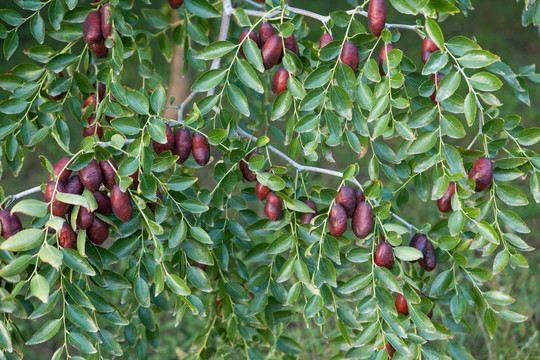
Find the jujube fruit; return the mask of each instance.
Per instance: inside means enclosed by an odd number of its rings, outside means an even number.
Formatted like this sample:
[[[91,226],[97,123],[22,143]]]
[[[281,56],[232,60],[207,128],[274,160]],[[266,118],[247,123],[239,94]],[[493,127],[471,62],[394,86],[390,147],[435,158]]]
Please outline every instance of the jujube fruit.
[[[316,217],[318,213],[316,205],[314,201],[310,200],[306,200],[304,203],[314,210],[314,213],[302,213],[300,221],[300,224],[308,224],[310,223],[312,219]]]
[[[137,189],[139,184],[139,170],[138,168],[135,172],[128,176],[133,180],[132,182],[133,188]]]
[[[359,54],[357,46],[351,42],[345,42],[341,54],[340,59],[343,63],[347,65],[355,72],[358,70],[359,64]]]
[[[92,44],[102,39],[101,20],[101,15],[99,11],[91,11],[87,16],[83,24],[83,37],[84,41],[88,44]]]
[[[283,200],[274,192],[270,192],[266,198],[264,210],[267,217],[272,221],[277,221],[281,218],[282,214],[283,206]]]
[[[77,248],[77,237],[71,226],[66,222],[64,222],[62,226],[61,230],[58,236],[58,243],[60,247],[65,248],[70,248],[76,250]]]
[[[379,57],[379,71],[381,76],[385,76],[386,74],[384,70],[384,66],[386,62],[388,55],[389,52],[394,49],[394,46],[390,44],[385,44],[381,49]]]
[[[83,132],[83,138],[85,137],[89,137],[95,135],[100,139],[102,138],[103,134],[103,129],[99,120],[98,120],[93,116],[89,116],[87,119],[87,126],[84,127]]]
[[[71,156],[65,156],[56,163],[53,167],[53,172],[58,181],[63,182],[67,180],[71,175],[72,171],[68,168],[68,166],[71,160]],[[48,180],[48,181],[52,181],[53,179],[51,175],[49,175]]]
[[[264,23],[260,26],[259,31],[259,47],[262,49],[266,42],[269,38],[275,35],[275,31],[273,26],[268,23]]]
[[[335,237],[338,237],[344,234],[347,229],[347,215],[345,210],[340,204],[334,204],[331,209],[328,220],[328,225],[330,234]]]
[[[168,0],[169,5],[174,9],[178,9],[183,3],[184,0]]]
[[[277,35],[273,35],[268,39],[264,45],[261,50],[262,54],[263,65],[267,70],[280,63],[282,54],[283,46],[281,38]]]
[[[174,136],[175,138],[172,128],[167,124],[165,124],[165,129],[166,141],[165,143],[161,143],[155,140],[152,141],[154,150],[157,154],[161,154],[163,152],[168,151],[172,151],[172,150],[174,146]]]
[[[374,218],[371,205],[366,202],[361,202],[357,204],[357,205],[353,215],[351,224],[353,232],[358,238],[363,239],[372,232],[374,224]]]
[[[74,175],[64,182],[65,192],[71,194],[80,195],[82,194],[84,189],[82,184],[78,175]]]
[[[370,30],[374,36],[379,37],[381,33],[385,26],[386,18],[386,11],[385,4],[384,0],[371,0],[369,4],[368,11],[368,25]]]
[[[118,168],[116,164],[112,158],[108,159],[110,160],[104,160],[99,162],[99,164],[102,174],[102,181],[105,186],[106,187],[107,187],[110,191],[115,184],[116,184],[115,176]]]
[[[122,191],[119,185],[115,184],[111,191],[111,206],[113,211],[117,218],[124,222],[129,222],[133,217],[133,208],[131,203],[131,199],[130,195],[128,191]]]
[[[287,70],[286,71],[284,67],[280,67],[275,74],[272,80],[271,87],[272,85],[272,90],[275,95],[279,95],[279,94],[287,89],[287,82],[289,78],[289,74]]]
[[[425,65],[429,59],[432,53],[438,50],[440,50],[438,46],[433,41],[426,38],[423,41],[422,45],[421,54],[421,60]]]
[[[93,111],[97,110],[96,109],[96,105],[97,101],[95,93],[91,95],[89,95],[83,104],[82,109],[82,113],[85,114],[88,108],[89,107],[93,105]],[[100,99],[102,99],[101,96]]]
[[[112,213],[111,203],[110,199],[108,195],[101,191],[94,191],[93,194],[96,200],[97,206],[96,212],[106,216]]]
[[[403,295],[399,294],[398,295],[395,301],[395,307],[397,312],[402,314],[406,316],[408,316],[409,313],[408,308],[407,301]]]
[[[366,200],[366,198],[363,192],[360,188],[355,188],[354,191],[355,196],[356,200],[357,203],[362,202]]]
[[[455,192],[456,188],[456,184],[452,181],[448,186],[447,190],[443,196],[437,201],[437,206],[440,212],[447,212],[452,211],[452,205],[451,201],[452,197]]]
[[[192,138],[193,146],[192,150],[193,156],[196,162],[201,166],[205,166],[208,162],[210,158],[210,151],[208,142],[207,138],[203,135],[199,133],[195,133]]]
[[[242,32],[238,41],[242,44],[239,53],[242,58],[245,58],[244,49],[243,51],[245,42],[244,40],[248,35],[248,31],[249,33],[249,38],[253,40],[258,46],[259,44],[259,39],[257,33],[253,30],[249,31],[251,29],[247,28],[242,31]]]
[[[334,40],[332,36],[329,34],[323,34],[320,39],[319,44],[319,50],[323,48],[326,45]]]
[[[98,41],[93,43],[89,45],[92,52],[97,58],[103,58],[108,56],[108,49],[105,45],[105,44],[104,40],[100,40]]]
[[[335,203],[340,205],[344,208],[348,218],[352,217],[356,207],[356,198],[353,190],[350,186],[346,185],[341,187],[335,200]]]
[[[264,185],[259,182],[258,181],[255,187],[255,196],[260,200],[265,200],[268,195],[271,191],[272,190],[268,187]]]
[[[423,253],[426,245],[427,237],[423,234],[418,233],[414,235],[410,242],[409,246],[415,248]],[[417,261],[418,260],[414,260],[410,262],[413,263]]]
[[[90,240],[95,244],[100,245],[108,239],[109,233],[109,229],[107,224],[101,220],[95,215],[92,225],[87,229],[87,235]]]
[[[19,218],[15,213],[11,213],[11,210],[5,209],[0,211],[1,234],[4,239],[8,239],[22,230],[22,226],[21,222]]]
[[[88,229],[92,224],[94,219],[94,215],[93,212],[88,211],[85,207],[81,206],[77,215],[76,224],[77,228],[82,229]]]
[[[177,161],[178,165],[184,163],[189,157],[191,153],[192,149],[192,138],[191,134],[189,130],[185,128],[178,128],[175,133],[175,137],[173,149],[173,155],[177,155],[179,158]]]
[[[295,37],[294,34],[292,34],[288,37],[284,38],[284,40],[285,48],[290,51],[294,53],[298,56],[300,56],[300,54],[297,42]]]
[[[490,159],[485,157],[481,157],[475,161],[469,173],[468,180],[475,180],[475,186],[474,191],[478,192],[482,191],[489,187],[492,181],[493,177],[493,165]]]
[[[112,33],[112,22],[110,8],[110,4],[109,2],[105,2],[102,7],[101,10],[101,25],[102,35],[104,38],[108,38]]]
[[[239,164],[239,168],[245,180],[250,182],[254,182],[258,179],[257,178],[255,173],[249,169],[249,160],[252,156],[257,155],[261,155],[261,153],[257,151],[253,151],[245,156],[244,159],[241,160]]]
[[[432,243],[428,240],[425,245],[424,257],[423,258],[418,260],[418,262],[422,268],[427,271],[433,271],[436,266],[436,257],[435,250]]]
[[[49,181],[46,186],[45,195],[45,202],[52,204],[48,208],[49,213],[55,216],[61,217],[68,213],[70,208],[69,204],[67,204],[58,200],[57,199],[56,193],[60,192],[64,193],[66,192],[63,183],[57,183],[53,181]],[[54,198],[52,197],[54,193]]]
[[[386,349],[390,358],[394,358],[393,357],[395,353],[395,350],[392,345],[388,342],[385,345],[385,349]]]
[[[374,262],[377,266],[384,267],[390,270],[393,266],[394,262],[393,249],[391,245],[387,242],[382,242],[377,246],[374,258]]]
[[[79,175],[81,183],[90,191],[94,191],[98,190],[102,181],[102,172],[100,167],[96,160],[92,158],[92,161],[87,165],[79,171]]]

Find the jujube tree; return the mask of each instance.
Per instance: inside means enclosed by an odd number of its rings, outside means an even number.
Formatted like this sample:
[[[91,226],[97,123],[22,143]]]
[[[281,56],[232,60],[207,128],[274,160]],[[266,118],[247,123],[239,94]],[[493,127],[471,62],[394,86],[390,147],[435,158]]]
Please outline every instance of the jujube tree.
[[[528,177],[535,202],[540,202],[540,158],[530,147],[540,141],[540,128],[523,128],[519,116],[508,114],[494,93],[504,85],[528,104],[527,78],[537,81],[537,73],[516,74],[498,57],[465,35],[446,39],[436,20],[473,9],[470,1],[374,0],[354,4],[350,10],[322,15],[275,0],[249,1],[157,0],[157,7],[134,10],[134,1],[112,0],[80,5],[77,0],[13,1],[19,8],[0,11],[0,35],[6,60],[21,51],[30,59],[0,77],[0,85],[8,95],[0,103],[0,135],[5,163],[16,176],[24,165],[24,149],[33,150],[41,141],[55,141],[60,156],[40,161],[50,175],[43,184],[18,194],[1,193],[0,307],[5,315],[0,325],[0,346],[6,359],[22,358],[25,347],[60,339],[54,359],[83,355],[89,358],[118,357],[133,352],[140,358],[147,356],[148,346],[158,347],[160,319],[171,317],[180,325],[187,312],[206,323],[188,358],[211,358],[232,347],[248,358],[293,357],[302,354],[302,344],[286,333],[292,324],[320,326],[336,358],[466,358],[468,350],[448,340],[471,331],[469,312],[480,313],[481,324],[493,338],[499,319],[520,323],[528,318],[507,308],[515,300],[507,293],[485,289],[484,283],[508,267],[527,268],[523,252],[531,249],[519,234],[530,230],[511,207],[528,205],[527,196],[513,185]],[[171,61],[174,46],[183,46],[185,66],[197,74],[189,95],[178,107],[168,106],[167,86],[159,72],[163,61]],[[424,224],[413,224],[404,211],[411,197],[417,197],[434,211]],[[411,18],[410,24],[387,23],[386,5]],[[420,54],[400,47],[401,36],[412,36],[422,43]],[[325,33],[318,40],[309,33],[305,18],[319,20]],[[20,44],[18,32],[29,28],[36,44]],[[84,128],[82,140],[70,135],[68,121]],[[20,324],[38,319],[40,326],[33,334]],[[165,108],[177,109],[177,118],[164,118]],[[340,179],[337,188],[324,185],[331,176]],[[41,191],[43,200],[22,198]],[[178,11],[181,20],[170,22],[172,11]],[[136,89],[125,83],[136,76]]]

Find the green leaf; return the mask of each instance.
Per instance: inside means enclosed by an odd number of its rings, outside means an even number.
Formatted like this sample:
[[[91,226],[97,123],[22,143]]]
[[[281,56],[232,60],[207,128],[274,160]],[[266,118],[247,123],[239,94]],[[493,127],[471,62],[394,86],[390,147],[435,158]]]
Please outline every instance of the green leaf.
[[[221,16],[218,10],[211,4],[206,0],[186,0],[185,3],[187,10],[195,15],[205,18],[219,17]]]
[[[191,91],[196,92],[204,92],[214,88],[218,86],[225,77],[227,73],[225,70],[215,69],[214,70],[210,70],[202,74],[194,83],[191,88]]]
[[[383,286],[390,290],[398,293],[402,293],[402,291],[396,279],[389,270],[383,267],[377,266],[374,269],[375,276],[382,286]]]
[[[0,113],[2,113],[12,115],[19,114],[26,110],[26,109],[29,104],[21,99],[15,98],[16,99],[11,99],[5,100],[0,102]]]
[[[248,103],[245,95],[240,88],[232,84],[227,84],[227,95],[230,103],[241,113],[245,116],[249,116],[250,112]]]
[[[146,115],[149,114],[149,104],[147,99],[144,95],[137,91],[130,89],[126,88],[126,95],[128,103],[131,109],[142,115]]]
[[[320,67],[311,72],[307,77],[304,82],[304,88],[307,89],[319,88],[328,83],[332,77],[333,74],[331,69],[324,67]]]
[[[44,239],[45,232],[42,229],[30,228],[21,231],[11,237],[0,245],[0,249],[4,250],[15,251],[24,251],[33,249],[42,243]]]
[[[206,231],[202,228],[198,227],[190,227],[190,234],[198,241],[204,244],[208,244],[212,246],[213,242],[212,240]]]
[[[166,280],[167,284],[172,291],[178,295],[182,296],[186,296],[190,294],[191,292],[187,285],[185,283],[181,278],[174,274],[169,274]]]
[[[150,104],[151,104],[153,110],[157,113],[161,112],[164,108],[166,100],[166,94],[165,90],[161,84],[157,84],[159,85],[153,90],[150,100]]]
[[[410,154],[419,154],[427,152],[430,149],[436,144],[438,137],[436,131],[426,131],[421,133],[417,139],[413,141],[407,152]]]
[[[458,88],[460,84],[461,80],[461,76],[458,72],[452,71],[445,76],[441,81],[437,89],[436,102],[440,102],[450,97]]]
[[[94,270],[90,265],[87,260],[82,257],[78,252],[72,249],[61,248],[64,260],[64,264],[70,268],[78,272],[91,276],[95,276],[96,274]]]
[[[47,212],[47,204],[42,201],[37,200],[33,199],[25,199],[15,204],[11,211],[13,213],[22,213],[29,216],[36,217],[42,217],[46,216]]]
[[[43,18],[41,17],[39,13],[34,15],[30,21],[30,30],[34,38],[41,44],[43,44],[45,36],[45,24]]]
[[[426,28],[426,33],[429,39],[435,42],[435,43],[439,48],[440,49],[444,49],[444,39],[442,31],[436,21],[430,18],[426,18],[425,24]]]
[[[79,333],[71,332],[67,334],[67,336],[69,343],[84,353],[89,354],[93,354],[97,352],[96,348],[95,348],[89,340],[83,335]]]
[[[150,293],[149,288],[146,282],[142,278],[138,277],[137,277],[134,282],[134,291],[135,297],[138,303],[142,306],[146,308],[150,306]]]
[[[239,46],[228,41],[218,41],[209,45],[204,49],[193,57],[197,59],[207,60],[211,60],[216,58],[220,58],[232,51]]]
[[[489,224],[485,221],[480,221],[475,225],[477,225],[477,229],[478,231],[485,239],[494,244],[499,244],[499,238],[497,234],[490,224]]]
[[[17,275],[24,271],[28,266],[28,265],[34,261],[34,257],[30,255],[21,255],[17,257],[17,258],[6,265],[0,270],[0,277],[5,277],[5,278]]]
[[[496,76],[490,73],[486,72],[479,72],[470,77],[469,80],[472,86],[476,89],[480,91],[484,91],[489,92],[498,90],[503,85],[500,79]]]
[[[407,124],[411,128],[420,128],[425,126],[431,123],[436,117],[438,112],[437,107],[431,106],[425,106],[415,111],[411,116]]]
[[[16,50],[19,44],[19,39],[18,32],[16,31],[10,31],[4,41],[3,48],[4,55],[7,60],[11,59],[10,58]]]
[[[258,46],[251,38],[247,38],[244,42],[243,46],[243,50],[246,57],[249,61],[260,73],[264,73],[265,69],[262,59],[261,52]]]
[[[458,60],[460,64],[467,68],[471,68],[476,69],[485,67],[493,63],[500,58],[485,50],[472,50],[467,52],[461,57]]]
[[[259,93],[264,93],[264,89],[260,80],[256,74],[252,66],[244,59],[240,59],[240,60],[236,62],[236,73],[239,79],[247,86]]]
[[[508,310],[502,310],[497,314],[503,319],[512,322],[517,323],[526,321],[528,318],[527,316]]]
[[[76,305],[66,304],[66,310],[67,318],[74,324],[84,330],[89,332],[94,333],[98,331],[98,329],[94,322],[90,316],[83,308]]]
[[[435,296],[440,294],[444,292],[449,287],[451,283],[453,278],[453,273],[449,270],[445,270],[438,275],[433,282],[430,293],[430,296]]]
[[[493,339],[497,325],[497,322],[493,312],[491,309],[486,309],[484,314],[483,321],[484,324],[490,335],[490,338]]]
[[[292,104],[292,96],[289,90],[286,90],[279,94],[275,100],[273,104],[272,111],[272,115],[271,119],[274,120],[278,119],[284,116],[289,110]]]
[[[43,325],[32,337],[29,341],[26,342],[26,345],[33,345],[42,343],[50,339],[58,332],[62,325],[62,319],[55,319],[57,320],[52,320]]]
[[[527,198],[525,194],[519,190],[515,188],[508,185],[497,185],[496,189],[496,193],[499,198],[506,204],[512,206],[525,206],[529,203]]]
[[[406,246],[400,246],[395,248],[394,249],[394,255],[398,258],[404,261],[414,261],[423,258],[423,256],[422,252],[415,248]]]
[[[344,117],[349,120],[353,119],[352,118],[352,102],[347,92],[342,88],[338,86],[333,86],[330,90],[330,97],[333,105],[338,114]]]
[[[527,146],[529,146],[534,145],[540,141],[540,128],[529,128],[521,131],[518,136],[517,139],[520,145]]]
[[[304,308],[304,316],[309,319],[310,318],[314,317],[323,307],[323,301],[321,296],[317,295],[313,295],[307,302]]]
[[[203,270],[198,267],[194,266],[188,266],[186,269],[186,274],[189,281],[198,289],[204,292],[208,292],[208,293],[212,292],[211,282],[207,274]]]
[[[186,239],[182,244],[187,256],[196,261],[202,264],[209,265],[214,265],[214,261],[212,255],[208,249],[207,246],[197,241],[190,239]]]
[[[30,289],[33,295],[35,296],[44,303],[48,303],[49,291],[49,284],[47,280],[43,276],[39,274],[35,274],[32,278],[30,285]]]

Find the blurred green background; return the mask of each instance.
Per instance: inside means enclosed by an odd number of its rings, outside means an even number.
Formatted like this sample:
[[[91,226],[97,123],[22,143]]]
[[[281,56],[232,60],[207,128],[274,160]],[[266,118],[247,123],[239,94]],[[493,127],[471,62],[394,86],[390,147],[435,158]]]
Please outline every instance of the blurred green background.
[[[460,336],[452,341],[462,344],[478,359],[515,359],[540,358],[539,318],[540,306],[540,274],[539,269],[540,251],[525,254],[530,265],[528,270],[506,268],[504,272],[486,284],[486,288],[504,291],[518,299],[510,309],[530,316],[529,320],[521,325],[500,321],[494,341],[488,341],[488,336],[472,314],[468,319],[475,332],[469,336]],[[531,26],[523,29],[521,22],[522,3],[505,0],[472,0],[475,9],[466,17],[461,14],[449,17],[441,25],[446,39],[459,35],[475,38],[482,47],[495,53],[515,71],[522,66],[539,63],[540,55],[540,39],[537,29]],[[205,324],[204,320],[187,315],[179,327],[174,329],[174,320],[161,315],[160,320],[161,328],[159,353],[151,350],[151,359],[181,359]],[[25,164],[19,176],[15,178],[3,163],[4,173],[0,183],[6,194],[12,194],[42,183],[47,173],[40,164],[38,156],[42,154],[54,161],[62,157],[56,144],[51,139],[31,153],[27,151]],[[540,121],[539,107],[540,95],[540,86],[528,82],[532,107],[521,104],[506,85],[497,95],[505,105],[501,115],[520,114],[525,127],[537,126]],[[316,328],[306,328],[304,322],[300,321],[286,333],[297,339],[306,351],[300,358],[311,359],[328,358],[330,345],[326,342]],[[540,248],[540,208],[529,195],[530,207],[514,209],[525,219],[532,232],[523,238],[533,247]],[[411,192],[410,206],[405,210],[408,221],[418,224],[434,220],[434,207],[425,205]],[[326,1],[292,0],[290,4],[323,14],[342,9],[350,9],[350,4],[344,0]],[[20,33],[20,47],[10,62],[0,61],[0,73],[8,72],[15,64],[29,61],[20,50],[35,43],[26,26]],[[415,61],[419,62],[421,42],[414,33],[405,31],[396,45]],[[28,349],[28,359],[48,359],[54,348]],[[386,21],[394,23],[414,23],[413,17],[400,15],[389,9]],[[160,55],[156,55],[154,64],[166,80],[172,70]],[[317,41],[321,33],[320,24],[312,19],[307,19],[310,30],[308,37],[313,41]],[[82,130],[77,119],[67,119],[74,139],[80,139]],[[338,162],[340,158],[350,159],[346,149],[338,149],[333,153]],[[123,81],[130,83],[130,76],[136,76],[135,72],[125,72]],[[152,8],[162,8],[164,0],[155,0]],[[320,181],[332,185],[337,181],[321,177]],[[8,0],[3,0],[2,6],[15,6]],[[528,194],[527,180],[520,187]],[[320,166],[331,167],[323,159]],[[0,99],[5,99],[6,93],[0,91]],[[237,355],[232,358],[243,358]]]

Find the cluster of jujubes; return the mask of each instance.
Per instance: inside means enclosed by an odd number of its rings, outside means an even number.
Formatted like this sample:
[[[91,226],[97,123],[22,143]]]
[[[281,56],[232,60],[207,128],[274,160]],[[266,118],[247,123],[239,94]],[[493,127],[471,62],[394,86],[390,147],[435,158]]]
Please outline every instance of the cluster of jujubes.
[[[153,139],[153,146],[154,150],[158,155],[168,150],[174,155],[178,156],[177,164],[183,164],[189,157],[192,153],[195,161],[201,166],[205,166],[208,162],[210,158],[210,150],[207,138],[202,133],[196,133],[192,136],[189,130],[183,127],[179,128],[175,131],[167,124],[165,124],[166,141],[163,144]]]
[[[351,218],[351,225],[353,232],[358,238],[363,239],[373,231],[374,219],[371,205],[367,202],[363,192],[358,188],[353,190],[350,186],[346,185],[341,187],[335,200],[335,204],[331,207],[328,220],[329,233],[333,236],[338,237],[344,234],[348,226],[348,219]]]
[[[115,178],[117,167],[113,159],[98,162],[93,158],[88,165],[79,170],[78,175],[73,174],[69,167],[72,162],[71,157],[66,156],[53,166],[54,177],[50,175],[45,190],[45,200],[48,204],[48,212],[57,217],[64,217],[70,214],[74,208],[73,205],[65,203],[57,199],[57,194],[62,193],[82,195],[85,188],[92,193],[97,205],[95,213],[108,217],[112,213],[123,222],[129,222],[133,217],[133,208],[128,190],[123,191],[117,183]],[[109,226],[93,212],[83,206],[79,206],[75,219],[75,224],[64,223],[58,237],[60,247],[76,249],[77,245],[77,236],[74,229],[86,230],[87,237],[94,243],[100,245],[109,237]],[[110,191],[110,198],[105,191],[99,190],[102,184]],[[71,219],[71,215],[66,218]]]
[[[111,11],[109,2],[105,2],[98,10],[91,11],[87,16],[83,24],[83,39],[89,46],[92,52],[96,57],[101,58],[108,56],[108,49],[105,45],[105,40],[111,36],[112,32],[112,24]]]

